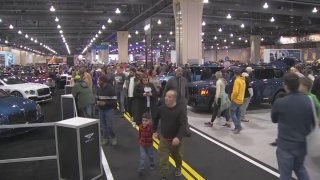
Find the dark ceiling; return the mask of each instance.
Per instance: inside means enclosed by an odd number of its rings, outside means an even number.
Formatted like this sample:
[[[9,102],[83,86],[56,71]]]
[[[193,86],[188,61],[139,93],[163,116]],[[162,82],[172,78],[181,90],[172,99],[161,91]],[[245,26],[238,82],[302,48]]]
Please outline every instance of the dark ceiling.
[[[169,32],[174,30],[174,20],[172,4],[172,0],[0,0],[0,34],[1,44],[7,40],[10,46],[27,47],[48,54],[52,54],[49,48],[61,55],[68,55],[68,51],[59,31],[63,31],[63,36],[72,54],[80,54],[90,41],[96,34],[99,36],[94,43],[109,42],[114,43],[116,40],[116,31],[123,30],[129,30],[131,37],[129,41],[133,44],[137,42],[141,43],[144,38],[144,21],[149,18],[152,18],[152,27],[153,41],[156,46],[159,43],[174,46],[174,35],[170,35]],[[203,28],[203,41],[208,48],[220,46],[241,47],[250,46],[244,41],[249,39],[250,34],[260,35],[264,38],[263,44],[274,44],[280,36],[298,36],[307,34],[320,32],[320,11],[317,13],[312,13],[313,8],[316,7],[320,10],[320,0],[209,0],[209,4],[204,4],[204,8],[203,19],[206,24]],[[269,6],[268,10],[262,7],[266,1]],[[114,12],[118,7],[122,13],[118,14]],[[225,18],[229,12],[233,19]],[[55,9],[54,13],[49,10],[52,5]],[[159,19],[162,21],[161,25],[156,24]],[[13,30],[8,28],[10,24],[14,26]],[[274,17],[275,22],[270,22],[271,17]],[[219,27],[223,29],[223,32],[218,32]],[[112,19],[112,23],[108,23],[108,18]],[[243,28],[239,27],[242,23],[246,26]],[[21,35],[17,34],[19,30],[23,31]],[[140,31],[138,35],[134,34],[136,30]],[[61,25],[61,29],[56,28],[58,24]],[[57,16],[60,22],[54,21]],[[30,41],[31,37],[38,42]],[[24,38],[27,33],[29,38]],[[102,30],[104,24],[106,29]],[[229,37],[232,32],[233,37]],[[158,38],[161,33],[162,38]],[[97,33],[100,29],[101,34]],[[217,35],[217,39],[213,38]],[[47,48],[43,47],[45,44]]]

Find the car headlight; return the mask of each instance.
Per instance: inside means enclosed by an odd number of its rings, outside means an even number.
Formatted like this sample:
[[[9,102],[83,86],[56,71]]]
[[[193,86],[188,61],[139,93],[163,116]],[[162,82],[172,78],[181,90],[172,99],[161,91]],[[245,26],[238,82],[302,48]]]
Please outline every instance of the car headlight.
[[[42,115],[42,112],[41,107],[38,103],[36,107],[37,113],[37,115],[38,117]]]
[[[33,90],[29,90],[31,91],[25,91],[25,95],[26,94],[34,95],[35,93],[35,91]]]
[[[200,95],[205,96],[209,94],[208,89],[201,89],[200,91]]]

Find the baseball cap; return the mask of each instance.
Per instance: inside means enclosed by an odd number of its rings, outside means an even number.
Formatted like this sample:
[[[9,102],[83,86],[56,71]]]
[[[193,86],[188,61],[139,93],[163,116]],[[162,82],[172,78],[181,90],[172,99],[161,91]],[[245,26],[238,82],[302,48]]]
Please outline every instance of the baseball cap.
[[[252,72],[254,69],[251,67],[246,67],[246,72]]]

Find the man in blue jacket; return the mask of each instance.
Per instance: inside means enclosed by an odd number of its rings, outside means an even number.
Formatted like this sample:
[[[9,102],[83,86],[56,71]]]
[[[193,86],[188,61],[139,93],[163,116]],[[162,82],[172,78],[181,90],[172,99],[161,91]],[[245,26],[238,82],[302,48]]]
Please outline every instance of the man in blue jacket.
[[[304,165],[304,161],[306,154],[306,137],[311,131],[314,124],[314,116],[313,116],[311,100],[307,96],[302,93],[298,93],[299,83],[299,78],[297,74],[289,73],[284,76],[285,89],[288,94],[284,97],[277,100],[274,104],[272,108],[271,117],[273,123],[278,123],[277,152],[276,152],[280,175],[280,180],[292,180],[292,171],[294,171],[299,180],[308,180],[310,179]]]

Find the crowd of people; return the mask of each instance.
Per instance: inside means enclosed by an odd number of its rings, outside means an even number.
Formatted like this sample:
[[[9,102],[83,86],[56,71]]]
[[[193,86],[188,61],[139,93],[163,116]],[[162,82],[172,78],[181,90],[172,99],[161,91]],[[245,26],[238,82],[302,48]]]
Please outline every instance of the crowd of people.
[[[96,108],[99,113],[103,135],[101,144],[117,145],[116,133],[113,128],[112,122],[118,106],[120,115],[124,117],[126,111],[129,115],[133,126],[139,126],[140,160],[138,170],[140,174],[145,168],[145,160],[147,156],[150,161],[150,169],[154,169],[155,165],[154,153],[152,146],[153,138],[160,138],[159,153],[159,168],[162,179],[168,178],[169,166],[168,158],[171,154],[176,163],[175,176],[181,176],[183,138],[190,135],[188,131],[187,103],[188,101],[188,84],[191,80],[191,73],[190,66],[178,67],[174,65],[163,64],[157,65],[150,69],[146,69],[142,66],[128,66],[128,64],[119,64],[98,67],[85,65],[71,67],[61,66],[58,72],[71,74],[73,85],[72,93],[76,101],[78,114],[82,117],[94,117]],[[313,120],[320,117],[320,104],[318,100],[319,96],[312,94],[319,86],[320,81],[309,71],[298,65],[289,70],[284,77],[284,84],[286,92],[286,96],[275,101],[272,107],[271,117],[273,122],[278,124],[278,136],[276,140],[277,148],[277,157],[281,180],[291,179],[291,174],[293,170],[300,180],[305,180],[309,179],[304,163],[306,152],[306,137],[316,125]],[[250,75],[253,71],[252,67],[247,67],[243,70],[235,70],[232,80],[232,92],[228,95],[225,90],[227,82],[223,72],[219,71],[215,72],[216,84],[216,89],[210,122],[205,122],[205,126],[212,127],[216,118],[223,116],[226,120],[225,127],[229,128],[234,127],[233,134],[239,134],[242,130],[242,122],[250,121],[246,116],[246,111],[253,95],[252,80]],[[163,88],[158,75],[167,74],[172,76]],[[318,117],[313,116],[312,107],[314,103]]]

